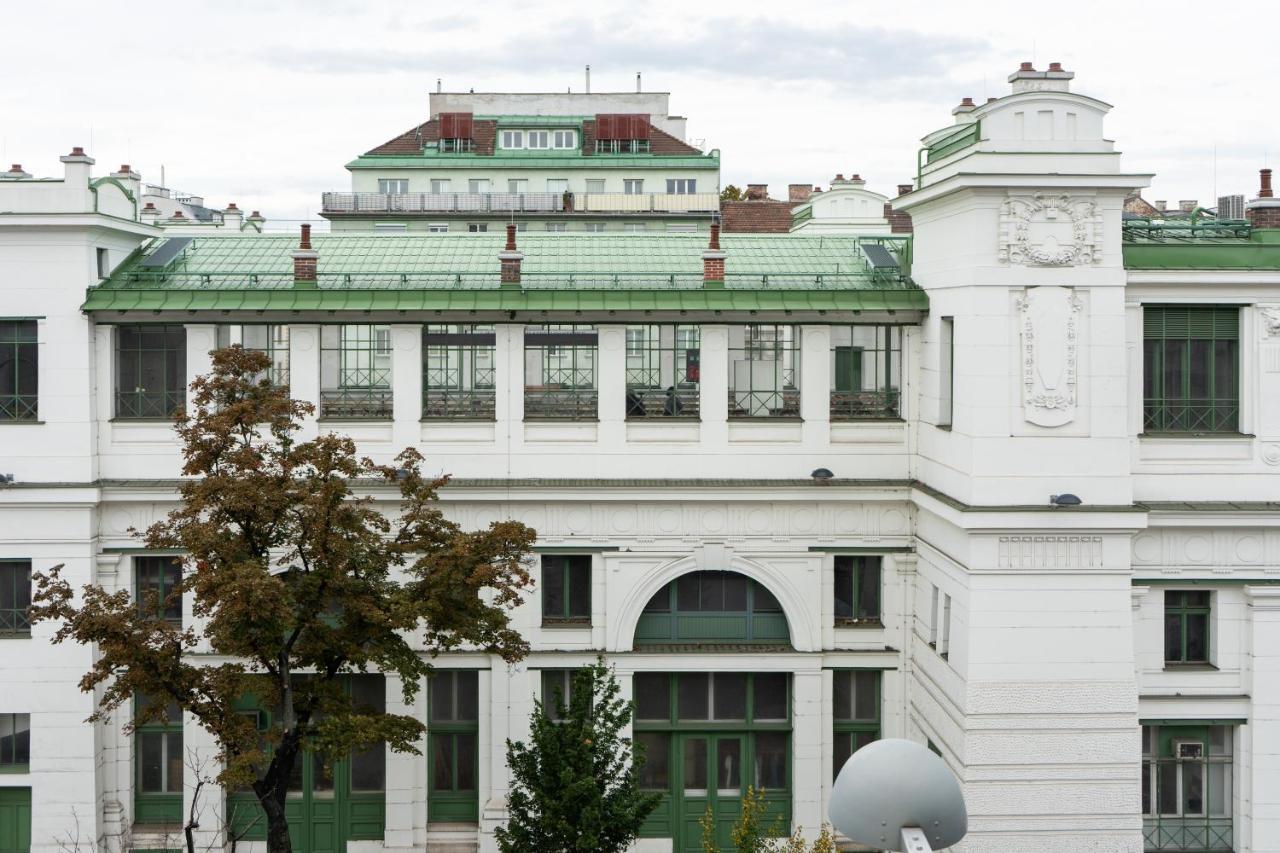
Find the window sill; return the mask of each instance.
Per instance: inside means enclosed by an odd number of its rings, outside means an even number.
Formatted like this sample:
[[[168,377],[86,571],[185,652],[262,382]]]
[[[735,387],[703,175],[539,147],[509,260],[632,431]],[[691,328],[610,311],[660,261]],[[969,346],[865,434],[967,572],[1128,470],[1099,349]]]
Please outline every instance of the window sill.
[[[860,619],[846,618],[836,618],[834,625],[836,628],[845,629],[860,629],[864,630],[869,629],[879,630],[884,628],[884,624],[880,618],[864,618]]]
[[[1166,661],[1163,668],[1167,672],[1173,671],[1180,672],[1216,672],[1220,669],[1213,664],[1208,662],[1192,662]]]
[[[7,640],[24,640],[32,638],[31,632],[29,631],[10,631],[0,632],[0,642]]]
[[[948,432],[951,432],[953,428],[952,424],[935,424],[935,427],[940,430]]]
[[[1145,432],[1137,434],[1140,440],[1194,439],[1227,440],[1251,441],[1256,439],[1256,435],[1230,431],[1220,432],[1211,432],[1207,431],[1195,432]]]
[[[393,417],[389,415],[385,416],[369,416],[365,417],[355,416],[334,416],[321,416],[317,418],[317,423],[392,423]]]
[[[30,764],[23,764],[21,765],[0,765],[0,774],[7,775],[28,775],[30,772]]]
[[[654,415],[636,416],[632,415],[625,418],[627,423],[643,423],[647,424],[668,422],[684,424],[695,423],[701,423],[700,417],[696,415]]]
[[[437,424],[470,423],[496,423],[496,417],[472,417],[468,416],[448,417],[438,417],[424,417],[420,419],[421,423],[426,425]]]
[[[564,423],[599,424],[599,417],[582,418],[549,416],[547,417],[532,417],[526,416],[523,422],[536,424],[543,423]]]
[[[591,619],[587,617],[544,617],[540,627],[548,628],[590,629],[592,626]]]
[[[17,419],[0,419],[0,426],[12,425],[15,426],[25,426],[42,425],[46,423],[45,421],[41,420]]]
[[[803,418],[798,415],[769,415],[763,416],[737,415],[730,413],[727,418],[731,422],[747,422],[770,423],[782,422],[803,423]]]
[[[109,423],[174,423],[174,419],[165,417],[153,418],[137,418],[121,416],[117,416],[109,419]]]

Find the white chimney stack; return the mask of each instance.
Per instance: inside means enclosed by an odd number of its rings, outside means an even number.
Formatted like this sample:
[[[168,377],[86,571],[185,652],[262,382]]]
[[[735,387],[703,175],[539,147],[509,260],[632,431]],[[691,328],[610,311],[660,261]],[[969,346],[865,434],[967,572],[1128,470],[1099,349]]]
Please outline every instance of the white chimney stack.
[[[60,157],[60,161],[65,165],[64,179],[67,184],[87,188],[89,184],[91,175],[91,167],[96,161],[87,155],[82,147],[73,147],[71,154]]]

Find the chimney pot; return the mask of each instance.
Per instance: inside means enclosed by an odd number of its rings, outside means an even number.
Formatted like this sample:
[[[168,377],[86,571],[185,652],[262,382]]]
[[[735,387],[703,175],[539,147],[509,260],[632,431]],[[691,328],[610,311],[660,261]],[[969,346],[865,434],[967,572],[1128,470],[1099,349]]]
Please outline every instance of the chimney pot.
[[[836,182],[837,181],[842,181],[844,180],[844,176],[842,173],[838,173],[835,177]]]
[[[229,202],[226,209],[228,211],[238,211],[238,208],[235,202]]]
[[[963,97],[962,99],[961,106],[967,106],[971,107],[975,105],[972,97]]]
[[[155,206],[153,202],[145,202],[143,210],[146,211],[152,211],[156,210]]]
[[[1260,170],[1260,183],[1259,198],[1273,198],[1272,177],[1272,168],[1264,168]]]
[[[1061,62],[1050,62],[1048,70],[1051,72],[1061,72],[1063,69]]]
[[[517,251],[516,237],[517,229],[515,223],[510,223],[506,225],[506,244],[503,251],[509,252],[513,252]]]
[[[84,156],[85,154],[83,147],[78,146],[74,146],[71,152],[71,156]]]
[[[909,183],[897,185],[898,195],[900,196],[909,193],[913,190],[913,184]]]
[[[132,171],[130,164],[122,164],[118,171],[121,172],[128,172]]]
[[[311,239],[311,226],[308,222],[301,225],[301,235],[299,248],[305,250],[312,250]]]
[[[1026,61],[1021,62],[1019,70],[1022,71],[1033,71],[1035,70],[1032,62]]]
[[[262,216],[258,210],[253,210],[250,215],[250,218],[262,219]]]

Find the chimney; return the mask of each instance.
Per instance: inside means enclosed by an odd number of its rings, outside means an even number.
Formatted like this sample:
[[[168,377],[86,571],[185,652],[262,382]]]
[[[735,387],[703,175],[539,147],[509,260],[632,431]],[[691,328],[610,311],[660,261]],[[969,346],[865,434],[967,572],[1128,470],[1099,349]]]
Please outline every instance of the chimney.
[[[32,175],[24,171],[21,165],[16,163],[11,166],[10,170],[4,173],[0,173],[0,180],[15,180],[30,179]]]
[[[900,197],[913,191],[914,185],[911,183],[897,185],[897,192]]]
[[[746,191],[746,200],[751,201],[760,201],[768,199],[768,184],[752,184],[748,183]]]
[[[132,170],[130,164],[122,164],[117,172],[111,173],[110,177],[119,181],[128,191],[134,195],[135,199],[139,196],[141,187],[141,175]]]
[[[297,250],[291,253],[294,263],[294,289],[316,289],[318,253],[312,248],[311,239],[311,225],[304,222],[301,226],[300,242]]]
[[[87,188],[90,181],[91,167],[96,161],[87,155],[82,147],[77,146],[73,148],[71,153],[58,158],[65,164],[64,180],[66,184]]]
[[[859,174],[853,173],[849,179],[849,184],[856,186],[865,186],[865,180],[861,178]]]
[[[959,105],[953,108],[951,112],[956,118],[957,123],[962,123],[972,121],[967,115],[976,109],[976,105],[971,97],[964,97]]]
[[[704,265],[704,281],[703,288],[708,289],[723,289],[724,285],[726,253],[720,248],[720,222],[713,222],[710,229],[710,237],[708,247],[702,254]]]
[[[500,289],[521,289],[521,265],[524,255],[517,249],[516,236],[516,224],[508,223],[506,227],[506,242],[503,251],[499,253],[500,267]]]
[[[243,213],[234,202],[230,202],[227,207],[223,210],[222,214],[224,226],[229,230],[233,230],[239,232],[243,230]]]
[[[807,202],[812,193],[812,188],[806,183],[788,184],[788,201],[794,204]]]
[[[180,223],[184,223],[188,221],[181,209],[179,209],[174,212],[170,218],[170,222]]]
[[[253,210],[245,222],[253,227],[260,233],[263,231],[265,224],[265,217],[262,216],[258,210]]]
[[[1275,198],[1272,187],[1272,170],[1268,168],[1260,169],[1260,187],[1258,197],[1245,205],[1246,215],[1252,226],[1256,238],[1270,242],[1276,242],[1274,232],[1280,229],[1280,199]]]
[[[1155,200],[1153,204],[1157,211],[1162,213],[1167,212],[1167,200]]]
[[[1198,205],[1197,200],[1179,200],[1179,211],[1183,213],[1191,213]]]
[[[159,211],[152,202],[146,202],[140,212],[140,217],[142,221],[154,224],[159,216]]]
[[[1060,62],[1051,62],[1048,71],[1036,71],[1032,62],[1022,62],[1018,70],[1009,76],[1008,80],[1012,85],[1013,94],[1032,91],[1049,91],[1066,92],[1070,91],[1070,82],[1074,77],[1074,72],[1064,70]]]

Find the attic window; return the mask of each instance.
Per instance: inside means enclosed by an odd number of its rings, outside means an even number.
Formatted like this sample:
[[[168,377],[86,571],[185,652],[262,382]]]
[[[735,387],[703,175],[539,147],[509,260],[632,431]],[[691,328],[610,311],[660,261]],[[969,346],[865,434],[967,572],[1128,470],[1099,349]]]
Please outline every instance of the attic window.
[[[650,150],[649,142],[652,128],[649,114],[597,114],[595,118],[595,154],[644,153]]]
[[[439,147],[442,152],[468,152],[474,149],[474,127],[473,114],[468,112],[456,112],[454,113],[440,113],[438,117],[440,142]]]
[[[457,153],[462,153],[474,151],[474,141],[471,139],[441,138],[439,147],[440,152]]]

